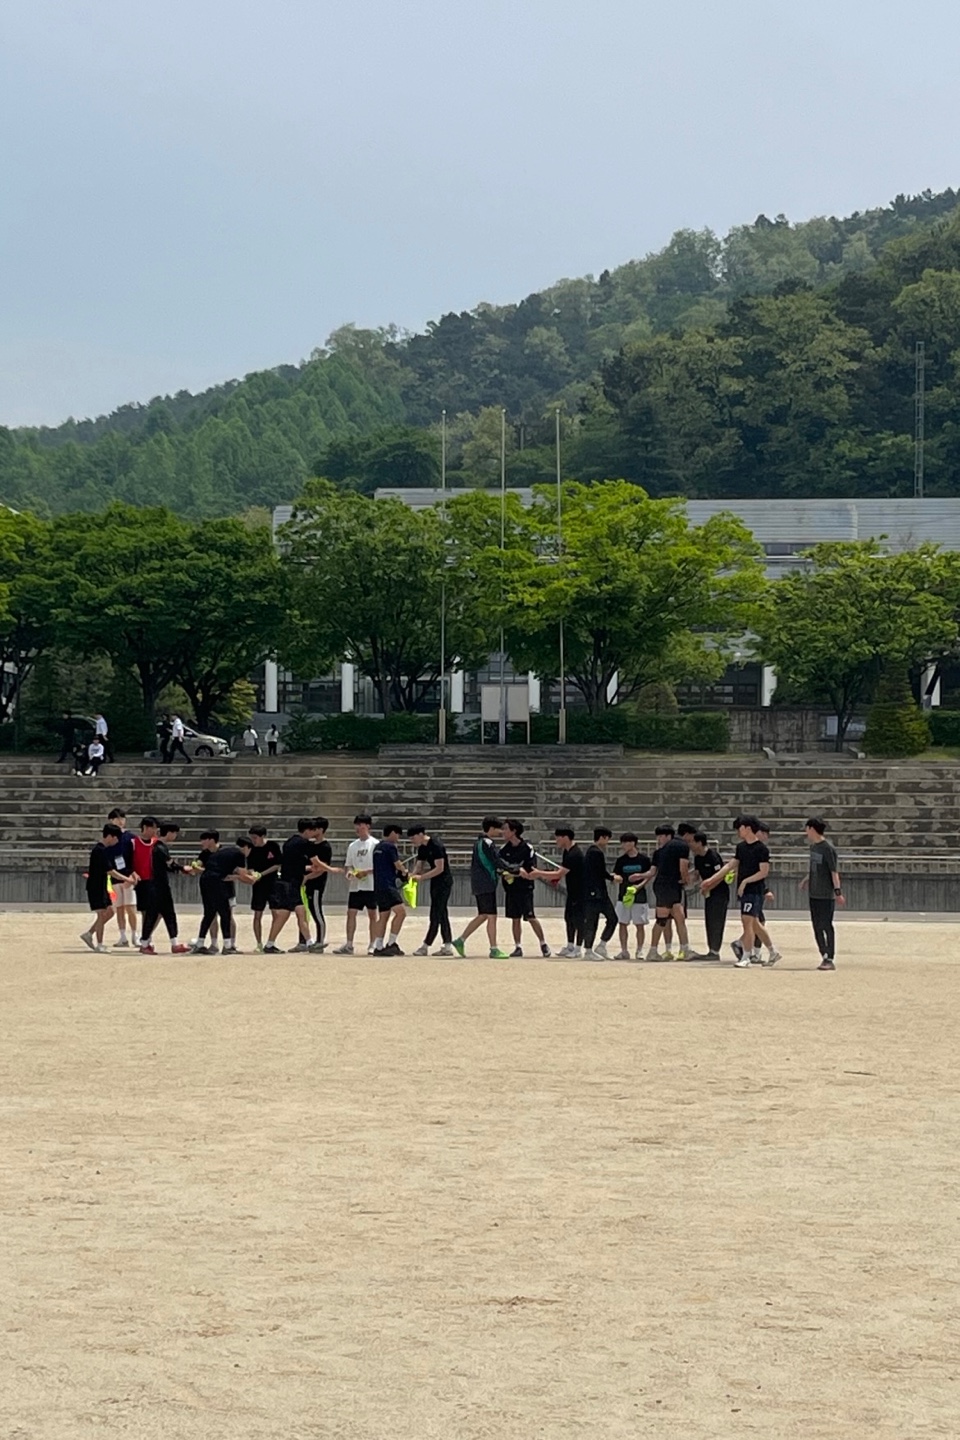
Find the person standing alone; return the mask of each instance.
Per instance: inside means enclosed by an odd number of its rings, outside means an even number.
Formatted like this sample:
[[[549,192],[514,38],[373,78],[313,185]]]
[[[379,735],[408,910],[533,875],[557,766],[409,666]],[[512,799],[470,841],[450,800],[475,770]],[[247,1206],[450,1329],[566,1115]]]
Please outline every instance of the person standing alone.
[[[801,888],[807,888],[811,920],[821,960],[818,969],[822,971],[836,970],[834,921],[835,907],[846,903],[838,870],[838,858],[836,849],[825,837],[826,824],[821,818],[813,817],[806,822],[805,832],[810,847],[808,876],[801,880]]]
[[[185,732],[185,726],[179,715],[173,715],[171,719],[171,736],[168,751],[166,758],[166,763],[171,763],[175,755],[179,754],[187,764],[193,763],[186,752],[184,744]]]

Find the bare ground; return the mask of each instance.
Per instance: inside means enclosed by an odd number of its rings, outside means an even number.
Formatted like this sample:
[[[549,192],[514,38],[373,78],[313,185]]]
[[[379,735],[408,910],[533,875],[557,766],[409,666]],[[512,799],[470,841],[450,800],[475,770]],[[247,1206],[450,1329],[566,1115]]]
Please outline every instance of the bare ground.
[[[958,1178],[958,929],[952,924],[844,924],[838,973],[820,975],[806,925],[777,923],[785,959],[775,971],[611,964],[254,956],[212,959],[91,955],[77,942],[78,915],[0,915],[2,1066],[0,1438],[10,1440],[111,1436],[189,1440],[444,1440],[625,1437],[903,1440],[960,1434]]]

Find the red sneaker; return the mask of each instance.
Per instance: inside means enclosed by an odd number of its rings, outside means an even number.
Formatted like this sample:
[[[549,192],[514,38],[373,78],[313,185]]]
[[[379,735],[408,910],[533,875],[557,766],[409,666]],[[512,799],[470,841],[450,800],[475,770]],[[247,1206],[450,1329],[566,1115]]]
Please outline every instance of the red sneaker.
[[[186,954],[190,952],[190,947],[184,944],[177,943],[171,947],[171,954]]]
[[[156,948],[151,944],[139,945],[139,953],[142,955],[156,955]]]

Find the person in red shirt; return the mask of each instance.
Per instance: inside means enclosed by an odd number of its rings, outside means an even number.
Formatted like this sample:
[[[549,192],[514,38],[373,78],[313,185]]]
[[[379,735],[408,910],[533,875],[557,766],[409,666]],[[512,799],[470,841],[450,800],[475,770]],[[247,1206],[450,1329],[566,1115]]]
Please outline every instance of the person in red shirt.
[[[130,850],[132,873],[136,880],[136,905],[140,916],[141,952],[151,953],[149,941],[159,917],[160,905],[154,874],[154,852],[159,831],[159,822],[155,816],[144,816],[140,823],[140,834],[132,837]]]

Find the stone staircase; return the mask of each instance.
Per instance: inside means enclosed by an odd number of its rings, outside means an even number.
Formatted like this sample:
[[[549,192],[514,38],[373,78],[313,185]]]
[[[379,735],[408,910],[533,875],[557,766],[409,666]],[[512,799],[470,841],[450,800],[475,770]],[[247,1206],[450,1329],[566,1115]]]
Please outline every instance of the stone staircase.
[[[258,819],[280,838],[294,831],[299,815],[327,814],[336,854],[353,837],[352,815],[368,809],[376,820],[423,821],[444,838],[460,866],[485,813],[519,816],[532,840],[550,852],[555,824],[569,823],[586,839],[598,821],[648,837],[663,820],[696,822],[727,846],[733,845],[732,821],[738,810],[753,810],[770,823],[778,874],[798,873],[806,862],[802,825],[809,814],[825,814],[846,866],[866,873],[930,874],[960,879],[960,767],[856,762],[820,755],[803,762],[779,763],[752,756],[655,755],[602,747],[490,748],[385,747],[379,755],[342,754],[200,762],[169,767],[133,759],[106,766],[97,781],[74,778],[68,767],[21,756],[0,761],[0,900],[43,898],[43,875],[57,869],[78,872],[111,807],[122,804],[133,826],[145,812],[179,821],[184,830],[183,851],[194,851],[198,831],[211,825],[230,838]]]

